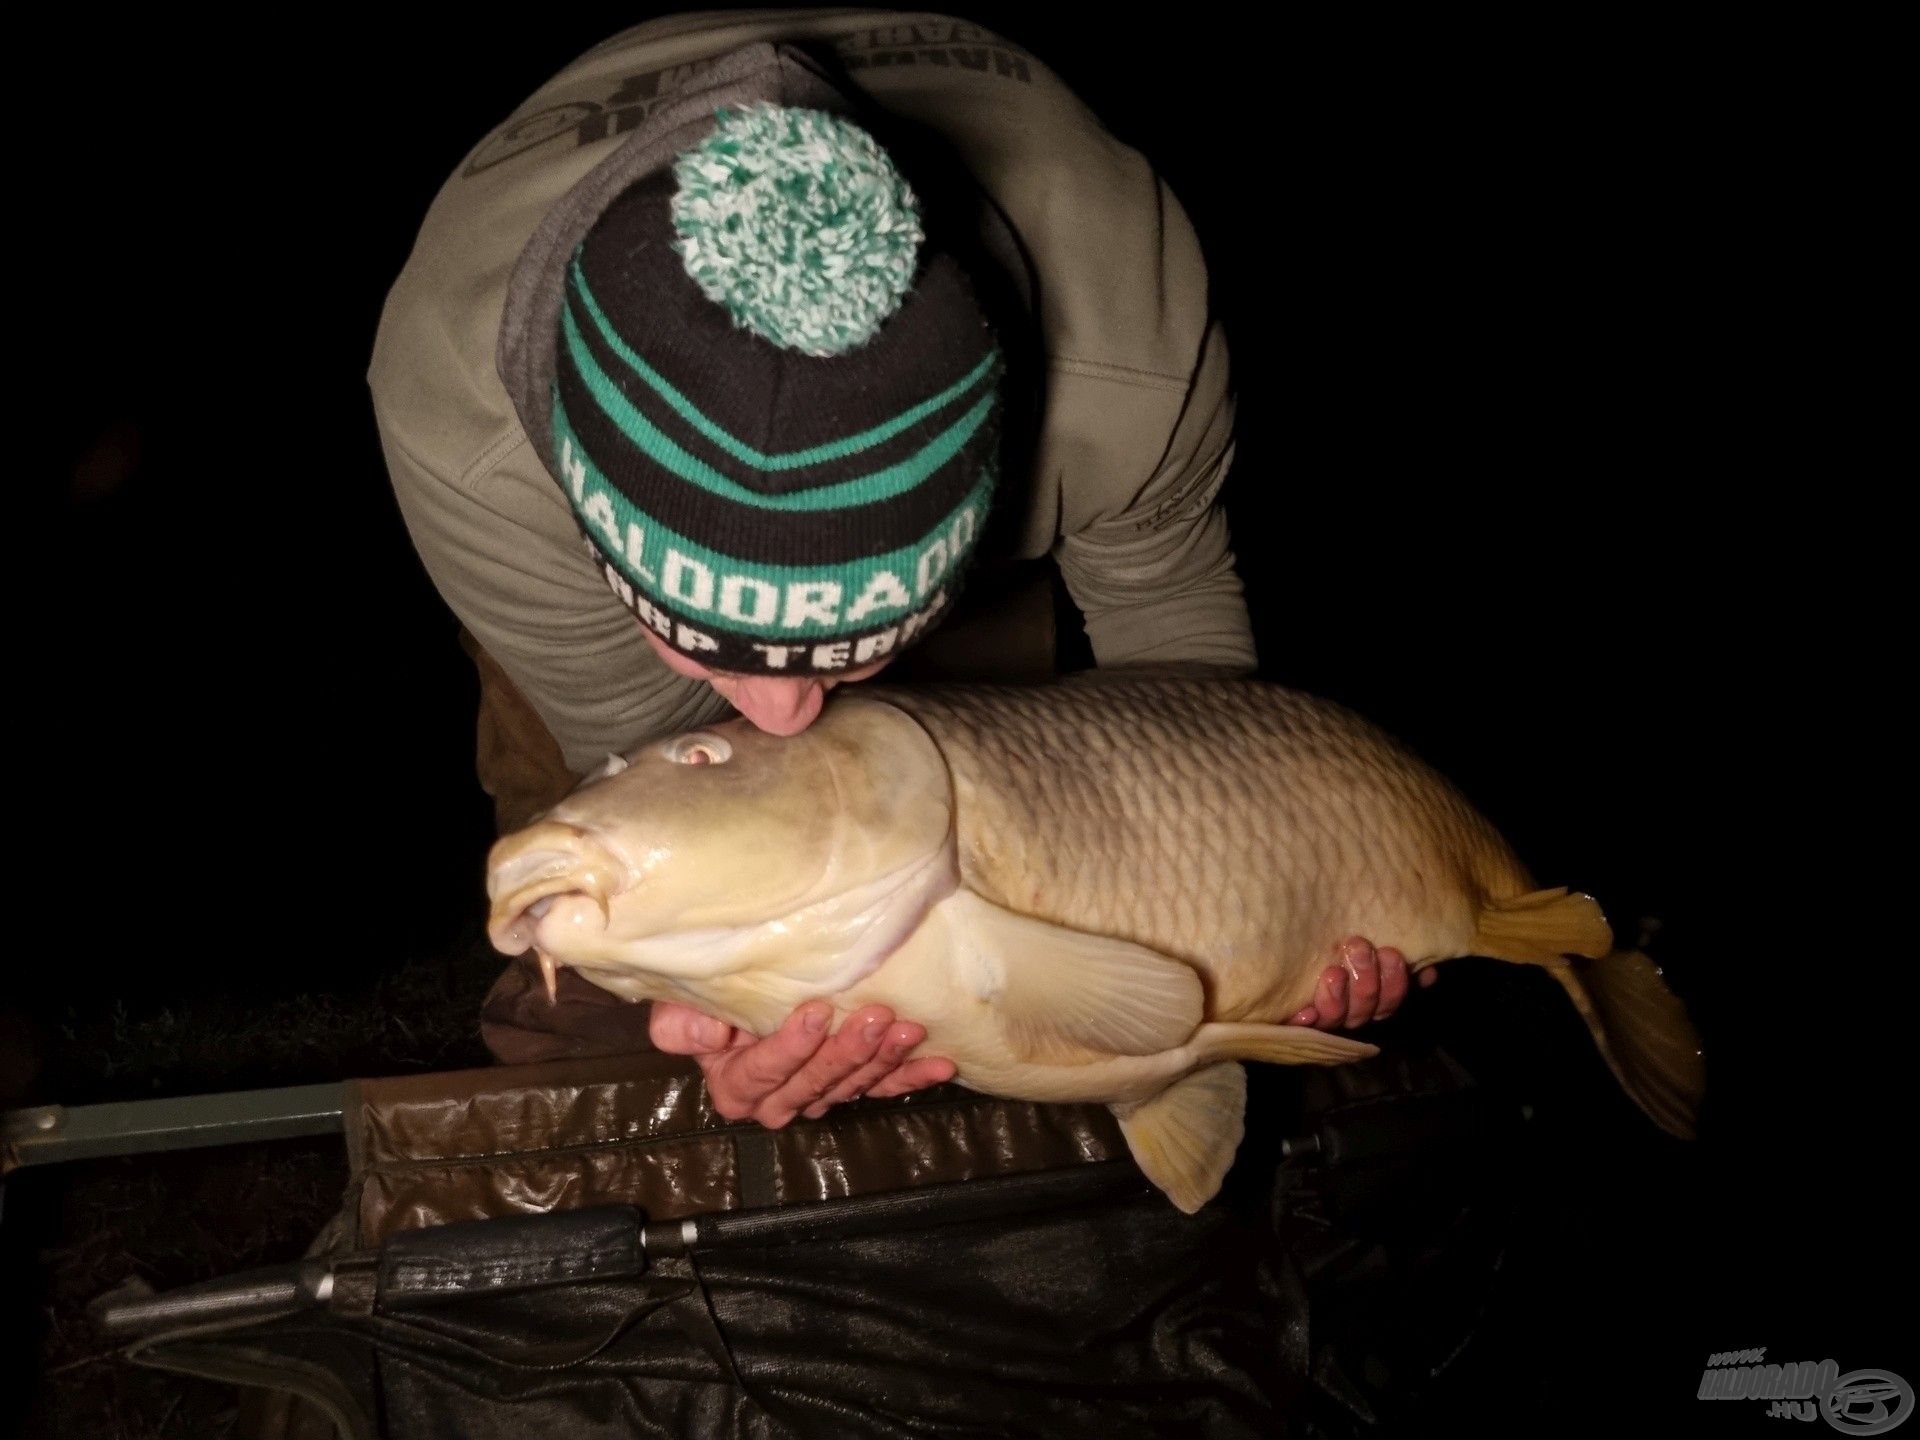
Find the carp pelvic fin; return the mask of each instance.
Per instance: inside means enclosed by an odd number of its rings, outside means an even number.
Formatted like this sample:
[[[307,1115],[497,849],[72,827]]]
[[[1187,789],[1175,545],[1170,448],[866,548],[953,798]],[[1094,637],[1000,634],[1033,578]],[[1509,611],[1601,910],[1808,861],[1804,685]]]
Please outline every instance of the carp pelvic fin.
[[[1005,1039],[1016,1057],[1034,1063],[1081,1063],[1100,1056],[1156,1054],[1187,1042],[1203,1019],[1204,993],[1199,973],[1187,963],[1125,941],[1077,931],[1013,913],[966,891],[950,898],[939,907],[950,924],[962,983],[975,997],[996,1009]]]
[[[1218,1193],[1243,1137],[1246,1088],[1245,1070],[1237,1063],[1218,1063],[1187,1076],[1152,1099],[1136,1105],[1111,1106],[1134,1157],[1143,1172],[1183,1213],[1194,1214]]]

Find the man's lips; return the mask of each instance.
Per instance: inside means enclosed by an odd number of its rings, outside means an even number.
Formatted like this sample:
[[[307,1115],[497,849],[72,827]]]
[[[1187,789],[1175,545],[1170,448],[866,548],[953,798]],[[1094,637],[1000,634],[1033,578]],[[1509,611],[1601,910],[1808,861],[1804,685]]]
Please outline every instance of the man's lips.
[[[826,686],[818,681],[799,682],[769,677],[716,677],[712,682],[715,689],[732,703],[746,719],[765,732],[784,737],[800,733],[817,718],[824,704]]]

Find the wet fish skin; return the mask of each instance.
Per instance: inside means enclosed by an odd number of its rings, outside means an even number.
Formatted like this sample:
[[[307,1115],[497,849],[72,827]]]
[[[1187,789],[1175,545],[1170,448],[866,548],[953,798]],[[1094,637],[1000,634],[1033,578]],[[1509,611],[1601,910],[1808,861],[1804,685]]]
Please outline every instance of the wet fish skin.
[[[1011,910],[1069,928],[1114,935],[1202,966],[1209,985],[1208,1019],[1281,1021],[1308,1003],[1334,944],[1353,933],[1402,950],[1413,968],[1469,953],[1483,903],[1539,888],[1504,840],[1452,784],[1377,727],[1334,703],[1260,682],[1123,679],[1098,676],[1047,687],[973,687],[879,692],[872,697],[902,708],[929,732],[953,776],[961,879],[972,891]]]
[[[962,1084],[1016,1098],[1110,1103],[1143,1169],[1185,1210],[1215,1193],[1243,1133],[1244,1060],[1332,1064],[1377,1053],[1354,1039],[1283,1022],[1309,1000],[1332,944],[1355,932],[1402,951],[1413,968],[1478,953],[1545,967],[1566,989],[1627,1092],[1665,1129],[1690,1134],[1703,1080],[1697,1035],[1645,956],[1609,953],[1612,934],[1591,898],[1538,888],[1508,844],[1450,783],[1377,728],[1335,704],[1261,683],[1104,673],[1043,686],[877,689],[841,695],[803,736],[776,742],[738,721],[711,734],[730,761],[700,774],[666,762],[676,741],[635,752],[630,771],[586,786],[492,856],[493,935],[508,953],[528,945],[628,998],[676,998],[764,1035],[804,1000],[826,995],[842,1016],[876,1001],[926,1026],[925,1052],[952,1057]]]

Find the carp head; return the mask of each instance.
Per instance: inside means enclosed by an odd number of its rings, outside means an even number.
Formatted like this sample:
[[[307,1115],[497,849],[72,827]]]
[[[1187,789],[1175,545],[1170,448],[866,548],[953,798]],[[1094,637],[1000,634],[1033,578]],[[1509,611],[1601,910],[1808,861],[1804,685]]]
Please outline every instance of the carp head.
[[[698,999],[700,980],[759,967],[800,974],[821,994],[875,968],[954,885],[951,781],[939,752],[917,723],[884,702],[837,696],[816,723],[794,738],[775,738],[740,719],[645,745],[609,761],[537,822],[497,842],[488,858],[489,938],[503,954],[538,953],[551,995],[556,965],[573,965],[595,983],[630,998]]]

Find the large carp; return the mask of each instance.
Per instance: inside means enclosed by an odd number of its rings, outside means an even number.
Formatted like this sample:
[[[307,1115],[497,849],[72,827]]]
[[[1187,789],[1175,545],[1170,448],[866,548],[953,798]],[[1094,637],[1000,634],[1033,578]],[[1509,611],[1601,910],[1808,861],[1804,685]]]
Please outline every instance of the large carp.
[[[1665,1130],[1690,1136],[1704,1079],[1698,1041],[1682,1007],[1644,955],[1616,952],[1600,907],[1587,895],[1539,887],[1502,837],[1446,780],[1372,725],[1337,705],[1261,682],[1096,674],[1042,686],[843,690],[803,735],[779,740],[736,720],[618,755],[536,823],[499,841],[489,857],[490,937],[508,955],[534,948],[550,980],[558,964],[629,1000],[674,999],[765,1036],[806,1000],[829,998],[840,1018],[876,1002],[926,1027],[922,1053],[951,1057],[962,1085],[1015,1099],[1109,1103],[1143,1171],[1189,1213],[1215,1195],[1243,1134],[1244,1061],[1338,1064],[1378,1053],[1352,1037],[1281,1023],[1308,1003],[1334,943],[1353,933],[1404,952],[1412,969],[1471,954],[1542,966],[1565,987],[1625,1091]]]

